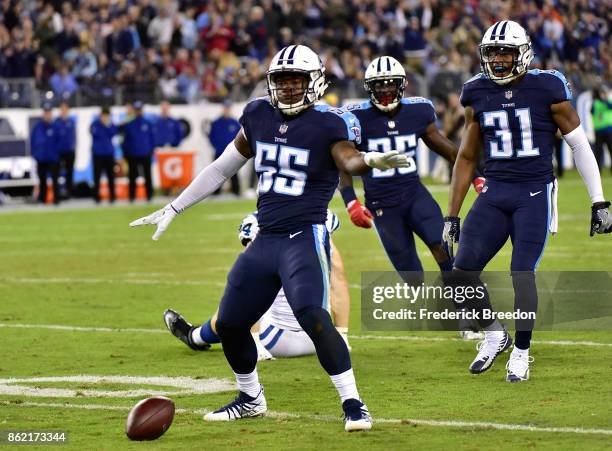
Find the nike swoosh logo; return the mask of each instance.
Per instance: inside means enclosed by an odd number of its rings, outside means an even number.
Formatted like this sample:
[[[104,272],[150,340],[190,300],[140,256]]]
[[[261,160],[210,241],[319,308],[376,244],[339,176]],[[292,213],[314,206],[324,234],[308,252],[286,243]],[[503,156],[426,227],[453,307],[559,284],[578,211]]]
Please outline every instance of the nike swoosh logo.
[[[298,235],[302,233],[304,231],[302,231],[292,234],[290,234],[289,237],[291,239]]]
[[[534,193],[530,192],[530,196],[532,197],[537,195],[541,193],[543,191],[539,191]]]

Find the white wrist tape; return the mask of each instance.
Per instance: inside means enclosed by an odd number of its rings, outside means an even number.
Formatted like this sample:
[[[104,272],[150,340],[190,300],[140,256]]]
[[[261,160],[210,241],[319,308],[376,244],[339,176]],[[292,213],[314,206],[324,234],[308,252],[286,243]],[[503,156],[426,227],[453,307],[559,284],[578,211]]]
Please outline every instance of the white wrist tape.
[[[576,129],[564,136],[565,140],[571,148],[575,161],[575,165],[583,180],[587,188],[592,203],[605,201],[603,192],[599,170],[596,160],[583,128],[579,125]]]
[[[207,197],[219,188],[224,182],[237,173],[240,168],[249,160],[240,153],[232,140],[228,145],[220,157],[200,172],[197,176],[190,184],[175,200],[171,202],[171,206],[178,212],[182,211]]]

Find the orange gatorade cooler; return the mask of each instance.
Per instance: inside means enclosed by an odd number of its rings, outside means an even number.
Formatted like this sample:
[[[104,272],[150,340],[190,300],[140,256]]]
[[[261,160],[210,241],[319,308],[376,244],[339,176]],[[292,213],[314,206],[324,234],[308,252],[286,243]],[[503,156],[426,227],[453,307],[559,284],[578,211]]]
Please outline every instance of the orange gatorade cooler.
[[[194,152],[172,149],[168,150],[158,149],[156,153],[158,160],[158,164],[160,185],[160,189],[183,188],[187,187],[193,178],[193,162]]]

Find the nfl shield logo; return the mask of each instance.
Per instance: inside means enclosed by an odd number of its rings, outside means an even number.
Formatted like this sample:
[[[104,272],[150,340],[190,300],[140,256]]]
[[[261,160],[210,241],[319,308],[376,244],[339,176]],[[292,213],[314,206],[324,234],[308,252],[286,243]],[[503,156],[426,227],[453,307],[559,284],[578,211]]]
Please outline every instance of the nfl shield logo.
[[[513,97],[513,94],[511,90],[509,90],[505,92],[505,98],[509,100]]]
[[[282,124],[279,128],[279,132],[282,134],[286,133],[288,129],[288,125],[286,124]]]
[[[395,128],[396,125],[394,121],[388,121],[388,127],[392,129]]]
[[[482,189],[481,193],[486,193],[488,191],[488,187],[486,184]]]

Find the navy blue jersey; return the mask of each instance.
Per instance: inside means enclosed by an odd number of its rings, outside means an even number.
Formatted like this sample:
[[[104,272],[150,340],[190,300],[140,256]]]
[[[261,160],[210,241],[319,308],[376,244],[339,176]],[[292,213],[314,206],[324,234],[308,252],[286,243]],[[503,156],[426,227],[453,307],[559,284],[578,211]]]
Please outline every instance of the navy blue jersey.
[[[396,205],[401,201],[398,194],[406,189],[411,189],[419,180],[416,159],[416,150],[419,138],[423,135],[430,124],[436,121],[435,111],[432,102],[422,97],[402,98],[398,112],[391,116],[387,115],[376,108],[369,100],[358,105],[351,105],[345,106],[345,110],[352,112],[358,119],[361,126],[362,141],[358,146],[359,150],[365,152],[387,152],[393,150],[404,152],[409,157],[410,167],[382,170],[374,169],[370,172],[362,176],[364,184],[366,202],[375,207],[380,207]]]
[[[501,86],[491,81],[482,73],[475,76],[464,84],[461,99],[462,105],[472,107],[479,121],[483,139],[483,150],[486,154],[485,165],[485,176],[490,180],[547,183],[553,180],[552,159],[555,137],[558,127],[552,117],[550,105],[572,99],[566,78],[559,72],[552,70],[529,70],[522,79],[510,86]]]
[[[257,210],[260,229],[264,233],[284,233],[293,231],[305,225],[325,223],[328,205],[338,184],[338,171],[330,151],[335,142],[346,140],[358,142],[360,135],[359,121],[350,113],[323,105],[316,105],[293,117],[283,115],[271,105],[267,98],[258,98],[246,105],[240,121],[255,156],[255,169],[259,177]]]

